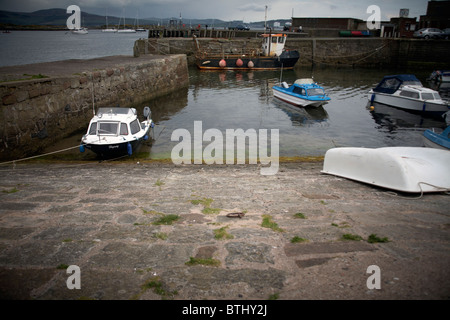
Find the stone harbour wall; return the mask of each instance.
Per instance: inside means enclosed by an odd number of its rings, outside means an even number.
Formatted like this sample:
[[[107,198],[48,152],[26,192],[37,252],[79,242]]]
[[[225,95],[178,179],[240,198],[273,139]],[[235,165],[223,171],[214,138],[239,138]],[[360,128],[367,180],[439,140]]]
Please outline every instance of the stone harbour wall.
[[[413,67],[432,68],[446,68],[450,68],[450,55],[446,54],[450,51],[450,40],[431,40],[375,37],[359,38],[336,37],[330,38],[301,38],[288,36],[286,48],[292,50],[299,50],[301,59],[297,62],[296,67],[320,66],[377,68],[390,67]],[[148,53],[157,54],[186,54],[190,65],[196,61],[194,56],[199,48],[201,52],[216,51],[221,50],[225,53],[238,53],[243,49],[257,49],[261,47],[261,37],[256,37],[225,39],[215,38],[197,38],[195,42],[192,38],[154,38],[138,40],[135,45],[135,54],[140,55]]]
[[[80,61],[68,61],[0,68],[0,160],[13,160],[33,155],[61,139],[86,128],[93,114],[94,106],[96,111],[99,107],[110,106],[130,107],[188,85],[189,80],[186,55],[153,56],[148,55],[141,58],[120,56]],[[20,78],[28,78],[33,75],[28,81]]]

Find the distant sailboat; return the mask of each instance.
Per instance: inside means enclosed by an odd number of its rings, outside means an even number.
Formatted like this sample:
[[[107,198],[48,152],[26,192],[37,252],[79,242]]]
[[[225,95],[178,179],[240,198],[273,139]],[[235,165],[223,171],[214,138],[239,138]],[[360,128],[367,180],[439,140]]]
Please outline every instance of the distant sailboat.
[[[88,34],[88,29],[85,27],[81,27],[80,25],[80,28],[75,28],[71,30],[71,31],[72,34],[76,34],[81,35]],[[84,18],[83,20],[83,25],[84,23]]]
[[[136,30],[134,29],[130,29],[126,28],[125,20],[125,16],[123,13],[124,29],[120,29],[120,20],[119,23],[119,27],[117,31],[119,33],[136,33]]]
[[[139,32],[146,32],[147,30],[143,28],[140,28],[139,25],[139,18],[137,13],[136,22],[136,31]]]
[[[110,33],[117,32],[117,29],[113,28],[108,28],[108,17],[107,15],[105,16],[106,20],[106,29],[102,29],[102,32]]]
[[[83,28],[77,28],[72,30],[72,34],[78,34],[82,35],[84,34],[88,34],[88,32],[87,28],[81,27]]]

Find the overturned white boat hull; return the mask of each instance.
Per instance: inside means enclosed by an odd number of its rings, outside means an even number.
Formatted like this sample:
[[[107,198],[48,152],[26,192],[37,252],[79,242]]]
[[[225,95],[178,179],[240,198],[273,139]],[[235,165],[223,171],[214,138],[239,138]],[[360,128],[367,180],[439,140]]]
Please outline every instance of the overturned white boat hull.
[[[420,192],[440,192],[450,190],[450,152],[445,150],[417,147],[387,147],[378,149],[364,148],[334,148],[327,151],[325,156],[322,173],[329,174],[350,179],[398,191],[415,193]]]

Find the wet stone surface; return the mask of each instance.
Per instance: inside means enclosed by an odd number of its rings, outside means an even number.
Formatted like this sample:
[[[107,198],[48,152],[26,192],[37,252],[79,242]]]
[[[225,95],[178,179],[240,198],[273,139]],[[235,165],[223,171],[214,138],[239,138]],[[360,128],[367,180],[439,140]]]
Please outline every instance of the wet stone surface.
[[[280,299],[448,299],[450,295],[450,231],[449,196],[445,194],[426,194],[422,197],[407,195],[393,195],[385,190],[331,176],[321,174],[322,162],[294,162],[282,164],[276,176],[261,176],[258,166],[244,165],[229,166],[181,165],[125,161],[105,163],[32,163],[0,168],[0,299],[149,299],[266,299],[275,294]],[[79,266],[81,271],[81,289],[69,290],[66,283],[68,276],[65,269],[71,265]],[[382,289],[368,289],[366,283],[369,276],[366,269],[372,265],[380,266]],[[368,243],[368,237],[373,234],[389,242]],[[356,240],[343,240],[344,233],[359,236]],[[150,282],[159,284],[161,291],[145,285]],[[228,217],[228,213],[243,213],[242,218]],[[264,217],[272,219],[273,225],[263,225]]]

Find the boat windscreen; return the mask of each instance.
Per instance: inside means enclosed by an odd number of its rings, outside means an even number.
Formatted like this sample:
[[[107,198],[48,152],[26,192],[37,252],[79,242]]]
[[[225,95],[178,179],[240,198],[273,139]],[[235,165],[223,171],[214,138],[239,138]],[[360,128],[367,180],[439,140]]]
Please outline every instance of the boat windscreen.
[[[97,114],[121,114],[125,115],[129,113],[130,111],[130,109],[129,108],[113,107],[107,108],[109,107],[101,107],[103,108],[99,108]]]
[[[413,75],[399,75],[397,76],[386,76],[377,86],[373,91],[376,92],[386,93],[391,94],[398,90],[401,85],[417,85],[422,86],[421,82]]]
[[[307,92],[308,96],[323,96],[324,94],[324,90],[320,88],[310,88],[312,89],[308,89]]]
[[[119,126],[119,123],[117,122],[98,122],[98,134],[101,135],[117,135]]]

